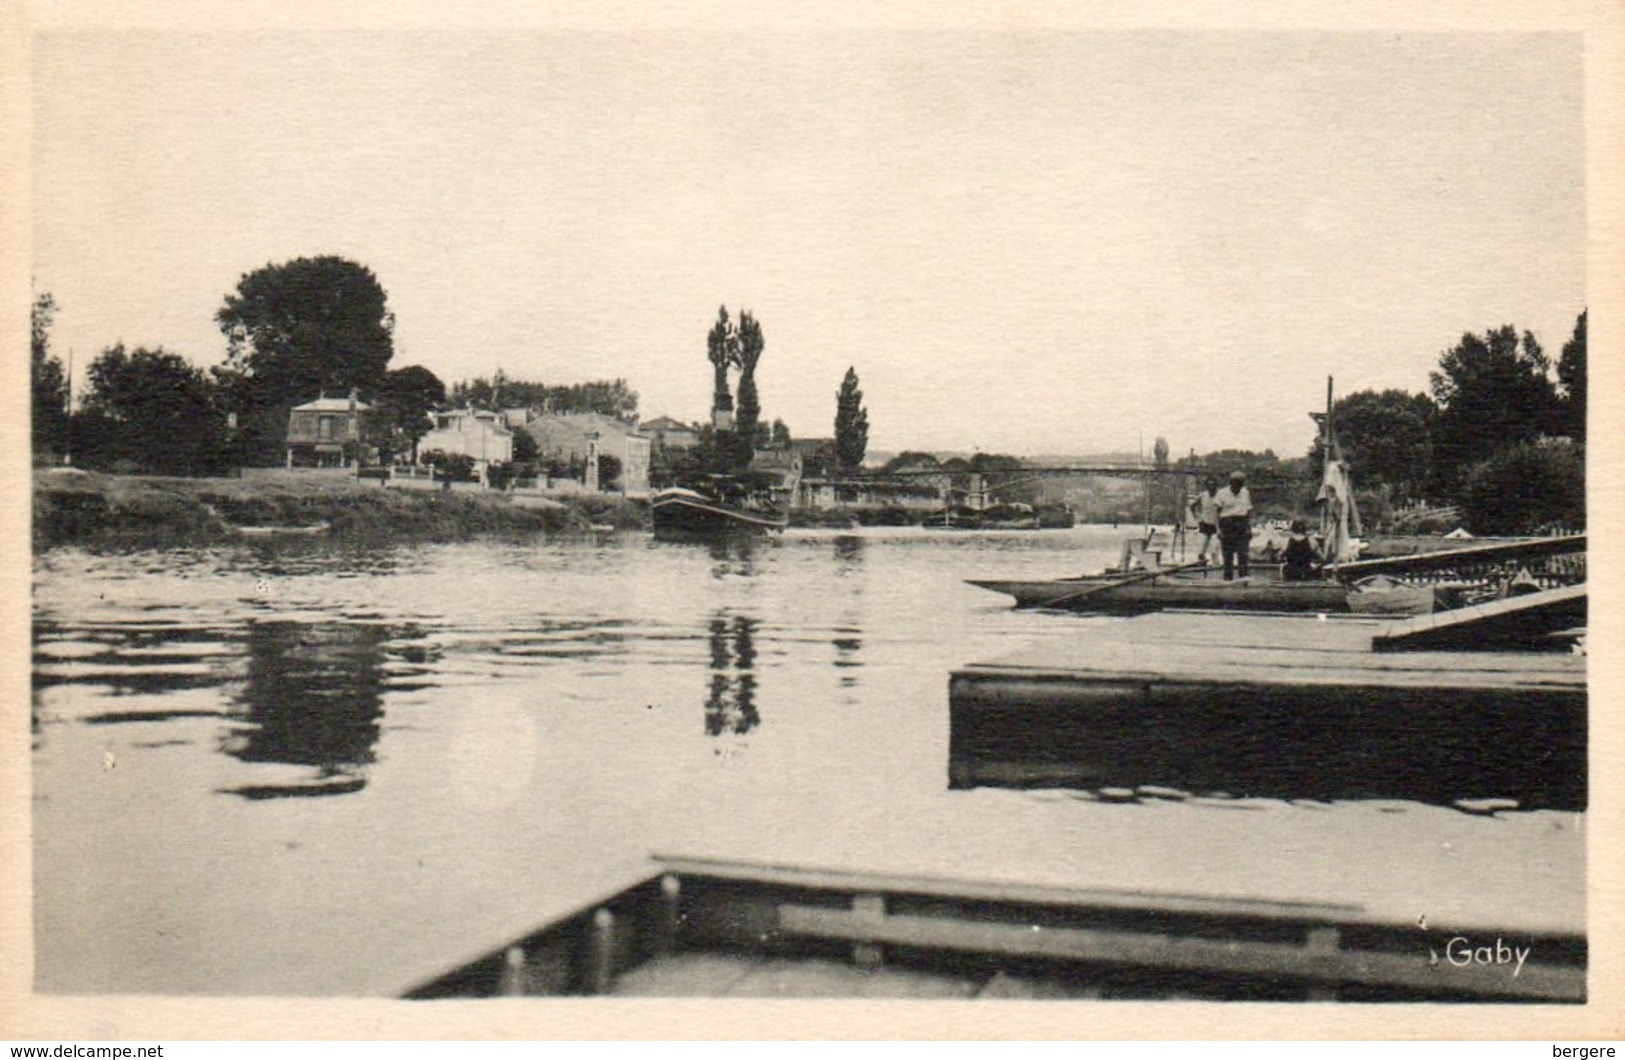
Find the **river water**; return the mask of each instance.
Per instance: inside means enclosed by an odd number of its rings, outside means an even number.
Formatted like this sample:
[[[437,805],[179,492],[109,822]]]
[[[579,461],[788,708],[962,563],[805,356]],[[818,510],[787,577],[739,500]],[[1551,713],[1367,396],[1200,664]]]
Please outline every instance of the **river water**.
[[[948,790],[947,677],[952,668],[1054,639],[1084,636],[1106,618],[1011,611],[1007,599],[963,584],[963,577],[1052,577],[1098,570],[1115,559],[1124,530],[1086,526],[1069,531],[963,535],[919,530],[797,531],[747,544],[657,543],[645,534],[356,549],[310,540],[227,548],[105,554],[58,548],[34,558],[33,770],[36,987],[45,992],[360,994],[397,991],[647,871],[649,853],[716,852],[960,872],[1045,882],[1346,901],[1351,866],[1371,866],[1357,896],[1377,916],[1435,912],[1519,920],[1533,931],[1584,923],[1583,814],[1540,811],[1479,816],[1415,803],[1213,799],[1168,792],[1118,803],[1073,791]]]

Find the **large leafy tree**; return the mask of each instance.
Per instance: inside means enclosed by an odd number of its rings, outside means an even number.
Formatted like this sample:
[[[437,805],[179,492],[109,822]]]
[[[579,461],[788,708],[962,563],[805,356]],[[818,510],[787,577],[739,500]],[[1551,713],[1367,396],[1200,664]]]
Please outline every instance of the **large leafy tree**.
[[[1430,478],[1432,457],[1432,424],[1437,411],[1429,396],[1392,388],[1384,391],[1364,390],[1340,398],[1333,407],[1333,421],[1343,456],[1349,462],[1355,482],[1362,490],[1386,486],[1392,499],[1401,501],[1420,496]],[[1310,466],[1318,472],[1323,466],[1322,439],[1317,437],[1309,453]]]
[[[840,470],[853,471],[860,467],[867,448],[868,432],[868,417],[855,368],[850,366],[837,393],[837,408],[834,427],[836,448]]]
[[[231,408],[237,412],[253,457],[272,464],[281,460],[289,409],[326,392],[338,395],[354,389],[366,398],[375,395],[393,354],[393,315],[387,306],[387,294],[375,276],[366,266],[334,255],[267,265],[242,277],[215,317],[228,342],[227,362],[215,371]]]
[[[1579,442],[1584,442],[1586,436],[1587,382],[1586,348],[1587,336],[1587,311],[1583,311],[1577,319],[1572,336],[1562,349],[1557,368],[1558,381],[1562,389],[1562,432]]]
[[[218,469],[225,450],[225,420],[215,401],[215,393],[206,375],[180,355],[163,350],[127,349],[121,343],[103,351],[87,369],[88,386],[79,422],[84,425],[78,432],[86,464],[167,474],[197,474]]]
[[[1549,376],[1550,363],[1532,333],[1525,331],[1521,340],[1515,328],[1509,325],[1480,334],[1466,333],[1456,345],[1441,354],[1438,370],[1430,373],[1431,393],[1439,409],[1433,434],[1433,480],[1441,492],[1453,496],[1468,468],[1504,447],[1534,440],[1551,429],[1558,414],[1557,394]]]
[[[37,296],[33,302],[31,316],[31,353],[32,443],[36,456],[43,457],[64,451],[66,447],[68,420],[68,381],[61,362],[49,351],[49,334],[57,307],[54,297],[48,292]]]
[[[741,371],[738,389],[736,431],[743,436],[754,439],[757,435],[761,411],[759,395],[755,379],[756,368],[765,347],[765,340],[760,324],[749,311],[742,311],[737,329],[737,358]]]
[[[386,373],[377,388],[368,433],[369,441],[392,454],[403,453],[414,450],[419,440],[433,428],[432,412],[445,404],[446,388],[439,378],[422,366],[408,366]]]

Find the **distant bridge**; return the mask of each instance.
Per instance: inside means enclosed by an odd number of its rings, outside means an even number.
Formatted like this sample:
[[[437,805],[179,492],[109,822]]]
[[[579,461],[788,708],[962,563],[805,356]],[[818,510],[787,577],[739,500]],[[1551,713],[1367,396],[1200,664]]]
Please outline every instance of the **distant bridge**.
[[[961,496],[974,507],[981,507],[998,495],[1022,485],[1042,480],[1071,477],[1100,476],[1140,481],[1145,486],[1147,503],[1150,504],[1152,482],[1158,478],[1178,481],[1174,502],[1182,510],[1189,480],[1212,476],[1223,479],[1227,471],[1206,466],[1161,467],[1118,463],[1114,464],[1051,464],[975,470],[964,468],[909,468],[883,473],[876,472],[847,477],[810,476],[803,479],[803,487],[865,490],[913,484],[915,489],[935,487],[944,496]],[[1253,485],[1268,488],[1302,480],[1297,476],[1272,474],[1267,467],[1248,475]]]

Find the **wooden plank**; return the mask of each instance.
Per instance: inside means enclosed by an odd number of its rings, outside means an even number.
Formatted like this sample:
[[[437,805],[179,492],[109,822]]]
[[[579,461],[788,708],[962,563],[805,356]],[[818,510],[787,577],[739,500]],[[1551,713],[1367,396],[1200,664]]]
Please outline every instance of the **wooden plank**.
[[[976,664],[952,672],[950,682],[964,678],[1099,681],[1122,684],[1160,683],[1223,686],[1245,683],[1274,686],[1368,686],[1376,688],[1530,688],[1585,689],[1584,657],[1554,654],[1562,663],[1554,665],[1546,659],[1528,661],[1431,659],[1431,653],[1384,653],[1368,657],[1374,660],[1407,659],[1411,664],[1384,665],[1376,661],[1350,666],[1335,658],[1317,658],[1300,653],[1251,652],[1246,654],[1166,655],[1135,659],[1132,650],[1045,663],[1023,660]]]
[[[1431,651],[1399,654],[1371,652],[1369,648],[1388,622],[1318,622],[1312,618],[1267,620],[1160,614],[1090,629],[1090,635],[963,667],[953,675],[994,675],[1004,672],[1044,679],[1076,678],[1120,682],[1173,682],[1343,685],[1368,683],[1388,687],[1585,687],[1585,659],[1564,652]]]
[[[1361,688],[1373,691],[1466,690],[1543,690],[1584,692],[1584,672],[1537,669],[1461,669],[1397,667],[1336,668],[1303,666],[1301,660],[1257,660],[1236,662],[1212,660],[1200,665],[1171,661],[1167,669],[1151,670],[1101,665],[1092,668],[980,667],[955,671],[950,678],[950,688],[963,679],[995,683],[1001,681],[1036,683],[1087,682],[1121,685],[1228,688],[1243,684],[1261,687],[1338,689]]]
[[[1260,899],[1237,899],[1181,892],[1149,893],[1141,891],[1072,888],[961,878],[859,872],[759,862],[655,854],[668,871],[683,877],[697,877],[843,893],[885,893],[947,898],[974,902],[1147,911],[1299,920],[1309,918],[1352,918],[1364,912],[1358,904]]]
[[[1586,534],[1563,537],[1553,537],[1510,543],[1471,546],[1419,554],[1352,562],[1332,566],[1329,570],[1340,578],[1351,579],[1378,573],[1397,573],[1435,569],[1459,564],[1527,560],[1586,551]]]
[[[1505,637],[1519,639],[1571,625],[1576,618],[1583,618],[1587,597],[1587,585],[1583,584],[1534,592],[1396,623],[1373,637],[1372,649],[1379,652],[1451,647],[1460,644],[1483,644]]]
[[[1585,969],[1525,962],[1515,977],[1509,968],[1479,965],[1458,966],[1414,956],[1234,939],[1217,939],[1125,931],[995,923],[914,915],[892,915],[877,923],[859,918],[845,910],[787,904],[780,907],[780,928],[788,934],[1014,957],[1035,957],[1196,972],[1265,977],[1289,977],[1312,982],[1381,986],[1504,997],[1576,1001],[1585,999]]]

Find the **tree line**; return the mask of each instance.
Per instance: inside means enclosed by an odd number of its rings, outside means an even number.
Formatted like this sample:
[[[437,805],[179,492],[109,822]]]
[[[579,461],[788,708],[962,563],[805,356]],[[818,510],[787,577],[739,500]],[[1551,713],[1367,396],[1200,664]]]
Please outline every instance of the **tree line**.
[[[364,436],[382,461],[412,451],[434,424],[433,413],[453,403],[480,408],[526,406],[561,412],[595,411],[623,419],[636,418],[637,394],[622,380],[550,386],[497,376],[446,386],[432,371],[417,365],[391,368],[395,319],[382,284],[366,266],[334,255],[274,263],[244,275],[214,315],[227,345],[223,361],[205,370],[165,347],[127,349],[122,342],[104,348],[86,369],[86,390],[71,408],[68,376],[49,342],[58,304],[48,291],[34,298],[31,326],[32,438],[37,462],[54,463],[67,454],[79,466],[108,470],[180,475],[220,474],[242,466],[276,466],[284,462],[289,413],[296,406],[322,396],[353,396],[367,407]]]
[[[1585,485],[1587,311],[1582,311],[1554,364],[1534,334],[1508,324],[1479,333],[1468,332],[1440,354],[1423,393],[1401,389],[1363,390],[1339,398],[1330,410],[1335,435],[1356,487],[1356,500],[1368,523],[1398,525],[1413,511],[1420,529],[1446,529],[1459,524],[1478,534],[1516,534],[1585,526]],[[1304,457],[1282,460],[1270,451],[1227,450],[1186,458],[1175,465],[1242,471],[1286,512],[1310,509],[1325,464],[1324,440],[1317,434]],[[1426,511],[1455,509],[1430,526]]]

